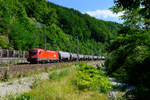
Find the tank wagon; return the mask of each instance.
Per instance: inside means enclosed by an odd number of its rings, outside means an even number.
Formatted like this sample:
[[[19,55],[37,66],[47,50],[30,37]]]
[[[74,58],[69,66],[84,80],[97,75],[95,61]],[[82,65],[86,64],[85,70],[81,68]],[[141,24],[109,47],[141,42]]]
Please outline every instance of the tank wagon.
[[[63,61],[67,61],[71,60],[71,54],[68,52],[59,51],[58,53],[59,57],[59,60]]]
[[[71,55],[71,61],[77,60],[78,56],[77,54],[73,53],[69,54]]]
[[[3,64],[1,65],[6,64],[21,63],[26,63],[27,61],[27,59],[26,59],[28,56],[28,51],[23,51],[15,50],[1,49],[0,50],[0,64]]]
[[[81,61],[82,60],[101,60],[103,58],[104,60],[104,57],[99,56],[83,55],[79,54],[79,55],[74,53],[59,51],[53,51],[41,49],[35,48],[36,49],[31,49],[29,52],[29,56],[27,60],[31,63],[46,62],[50,62],[65,61],[72,61],[77,60],[77,59]]]

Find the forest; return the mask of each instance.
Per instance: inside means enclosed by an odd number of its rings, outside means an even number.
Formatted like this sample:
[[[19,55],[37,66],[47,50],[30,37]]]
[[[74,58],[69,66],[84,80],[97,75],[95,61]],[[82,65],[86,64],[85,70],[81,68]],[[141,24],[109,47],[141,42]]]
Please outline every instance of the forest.
[[[0,0],[0,48],[5,49],[25,50],[29,50],[31,48],[44,48],[44,44],[46,39],[46,49],[60,51],[77,52],[77,44],[78,42],[79,52],[80,54],[101,55],[103,55],[105,51],[105,46],[109,44],[110,40],[116,37],[118,30],[123,26],[119,24],[114,22],[99,20],[86,14],[83,14],[76,10],[75,9],[63,7],[52,3],[47,1],[48,0]]]
[[[150,98],[150,78],[149,80],[150,72],[149,68],[150,64],[150,1],[148,0],[130,0],[127,2],[123,0],[114,0],[114,6],[110,9],[116,13],[121,12],[123,12],[123,16],[121,17],[124,21],[123,26],[118,32],[118,34],[116,38],[110,41],[110,42],[107,48],[107,57],[105,63],[107,74],[111,76],[112,77],[114,77],[120,81],[125,83],[129,85],[130,86],[135,86],[135,89],[131,91],[127,94],[130,96],[129,100],[141,100],[145,99],[149,100]],[[131,97],[132,94],[132,99]]]

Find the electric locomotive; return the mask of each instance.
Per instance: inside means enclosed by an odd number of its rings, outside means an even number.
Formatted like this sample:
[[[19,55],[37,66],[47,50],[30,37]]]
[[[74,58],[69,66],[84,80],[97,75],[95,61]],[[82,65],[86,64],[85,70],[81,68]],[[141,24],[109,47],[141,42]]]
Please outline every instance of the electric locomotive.
[[[58,61],[59,60],[59,56],[57,51],[53,51],[41,49],[35,48],[36,49],[31,49],[29,52],[29,56],[27,60],[31,63],[46,62],[51,62]]]

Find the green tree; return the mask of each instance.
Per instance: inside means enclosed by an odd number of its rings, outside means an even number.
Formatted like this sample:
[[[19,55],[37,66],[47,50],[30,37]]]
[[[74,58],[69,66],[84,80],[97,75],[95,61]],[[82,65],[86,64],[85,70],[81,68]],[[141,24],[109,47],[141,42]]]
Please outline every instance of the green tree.
[[[104,44],[107,44],[111,38],[116,36],[117,30],[119,30],[121,25],[113,22],[110,22],[99,20],[90,16],[86,14],[83,14],[76,10],[60,6],[52,3],[46,0],[0,0],[0,34],[1,40],[6,45],[1,47],[3,48],[7,48],[11,47],[11,49],[28,50],[31,48],[44,48],[44,40],[46,36],[47,42],[46,44],[48,49],[54,50],[69,51],[76,53],[77,52],[76,47],[76,38],[78,35],[79,39],[79,53],[92,55],[91,50],[92,52],[91,47],[93,47],[94,56],[95,55],[99,55],[99,54],[97,49],[101,49],[100,51],[105,52],[104,48]],[[8,46],[4,41],[9,41],[9,42]]]
[[[149,7],[150,3],[149,0],[129,0],[128,2],[124,0],[115,0],[115,6],[111,8],[114,12],[118,13],[119,12],[123,12],[122,19],[124,19],[124,26],[119,32],[118,36],[112,40],[111,41],[107,49],[108,53],[108,55],[105,64],[107,67],[106,69],[108,74],[114,76],[119,79],[119,80],[127,83],[127,84],[136,86],[138,91],[134,91],[133,93],[135,98],[133,99],[137,99],[139,100],[145,98],[150,98],[149,94],[150,92],[149,81],[150,69],[149,71],[150,62],[149,64],[150,52],[150,37],[149,32],[150,32],[149,28],[150,15],[149,17],[150,11]]]
[[[131,26],[137,28],[135,27],[140,28],[142,28],[148,30],[150,29],[150,7],[149,9],[150,1],[148,0],[130,0],[127,2],[123,0],[115,0],[114,2],[115,4],[113,8],[112,6],[112,10],[117,13],[120,12],[124,12],[124,15],[122,17],[123,20],[125,20],[125,25]]]

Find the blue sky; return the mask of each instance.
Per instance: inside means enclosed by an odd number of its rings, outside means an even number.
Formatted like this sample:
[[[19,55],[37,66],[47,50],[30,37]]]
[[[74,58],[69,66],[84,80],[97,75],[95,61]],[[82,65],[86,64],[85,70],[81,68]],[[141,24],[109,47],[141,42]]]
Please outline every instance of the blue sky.
[[[95,17],[99,19],[102,19],[107,21],[111,21],[120,22],[118,23],[122,22],[119,18],[119,17],[121,14],[121,13],[119,14],[115,14],[110,11],[109,8],[113,6],[113,0],[47,0],[49,1],[62,6],[70,8],[73,8],[80,11],[80,12],[89,14],[91,16]]]

